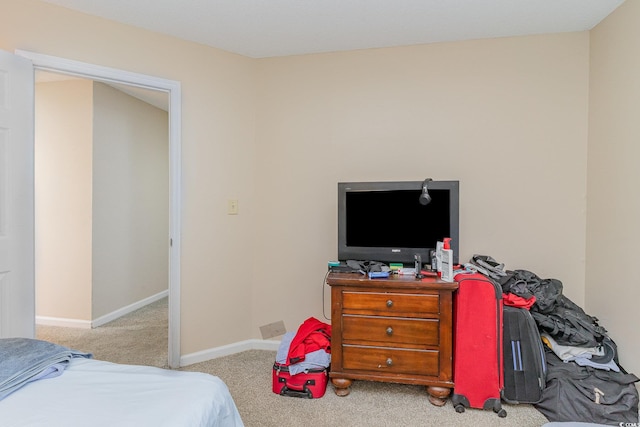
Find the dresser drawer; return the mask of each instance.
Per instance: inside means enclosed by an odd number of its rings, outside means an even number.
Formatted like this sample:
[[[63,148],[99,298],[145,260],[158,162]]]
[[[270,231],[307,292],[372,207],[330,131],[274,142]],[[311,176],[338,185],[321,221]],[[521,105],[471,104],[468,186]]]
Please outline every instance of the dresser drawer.
[[[379,347],[372,347],[344,345],[342,354],[343,360],[343,368],[346,370],[359,370],[374,371],[379,373],[420,375],[435,376],[439,376],[439,352],[430,350],[394,349]]]
[[[413,348],[421,348],[427,346],[437,346],[439,342],[439,321],[435,319],[413,319],[390,317],[344,315],[342,322],[342,335],[344,342],[358,342],[362,344],[369,345],[395,346],[404,344]]]
[[[391,316],[404,317],[432,317],[439,313],[439,297],[437,293],[431,294],[378,293],[372,292],[361,292],[345,291],[342,296],[344,313],[354,314]]]

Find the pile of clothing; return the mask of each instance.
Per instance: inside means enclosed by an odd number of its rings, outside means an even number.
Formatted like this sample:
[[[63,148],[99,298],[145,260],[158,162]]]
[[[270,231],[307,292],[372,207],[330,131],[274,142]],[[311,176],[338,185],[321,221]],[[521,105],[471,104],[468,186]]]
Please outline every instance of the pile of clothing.
[[[617,361],[617,347],[613,341],[608,335],[606,329],[599,324],[597,318],[589,315],[580,307],[563,294],[563,285],[558,279],[542,279],[532,272],[525,270],[516,270],[509,272],[499,280],[504,294],[505,304],[523,306],[529,309],[537,325],[544,343],[549,348],[563,361],[573,361],[582,366],[591,366],[597,369],[620,371]]]
[[[281,365],[287,366],[291,375],[295,375],[301,373],[321,368],[329,368],[331,361],[331,326],[313,317],[310,317],[302,323],[296,332],[287,332],[282,339],[276,357],[276,362]]]

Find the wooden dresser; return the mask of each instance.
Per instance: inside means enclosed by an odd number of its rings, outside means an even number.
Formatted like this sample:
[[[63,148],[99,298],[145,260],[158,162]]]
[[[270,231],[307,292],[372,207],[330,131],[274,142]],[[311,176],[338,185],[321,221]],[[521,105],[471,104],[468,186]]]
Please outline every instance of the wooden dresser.
[[[457,288],[457,283],[445,282],[433,276],[417,279],[412,276],[394,275],[384,279],[371,279],[358,273],[329,273],[327,282],[331,287],[332,321],[332,357],[330,377],[338,396],[348,396],[352,380],[364,380],[423,385],[427,386],[430,402],[439,406],[444,404],[453,387],[452,364],[452,294]]]

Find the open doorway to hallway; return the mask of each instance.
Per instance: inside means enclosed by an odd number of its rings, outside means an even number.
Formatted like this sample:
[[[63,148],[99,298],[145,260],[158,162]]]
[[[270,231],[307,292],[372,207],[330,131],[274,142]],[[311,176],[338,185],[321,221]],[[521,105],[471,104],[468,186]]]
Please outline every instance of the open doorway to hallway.
[[[37,71],[35,151],[36,203],[36,313],[38,324],[56,327],[78,327],[86,329],[104,324],[120,324],[119,331],[123,333],[127,330],[122,324],[136,311],[144,311],[148,304],[165,313],[155,320],[164,324],[162,334],[149,333],[157,338],[164,333],[164,356],[166,365],[167,333],[167,301],[169,282],[169,151],[167,93],[108,84],[59,74]],[[124,338],[114,341],[125,348],[136,342],[144,346],[145,340]],[[140,322],[133,329],[137,331],[150,323]],[[97,338],[92,338],[93,348],[99,348]],[[86,351],[97,351],[90,348],[77,348]]]

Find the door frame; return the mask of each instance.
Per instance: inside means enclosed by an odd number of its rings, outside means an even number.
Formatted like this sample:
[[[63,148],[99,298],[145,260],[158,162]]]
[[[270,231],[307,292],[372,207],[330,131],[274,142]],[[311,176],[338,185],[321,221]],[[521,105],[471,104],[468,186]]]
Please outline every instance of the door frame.
[[[168,365],[172,368],[180,368],[180,264],[181,242],[181,82],[102,66],[17,49],[14,54],[31,60],[35,70],[40,70],[76,76],[106,83],[112,83],[121,84],[165,92],[169,94],[169,174],[170,178],[169,247],[169,288],[168,337]]]

